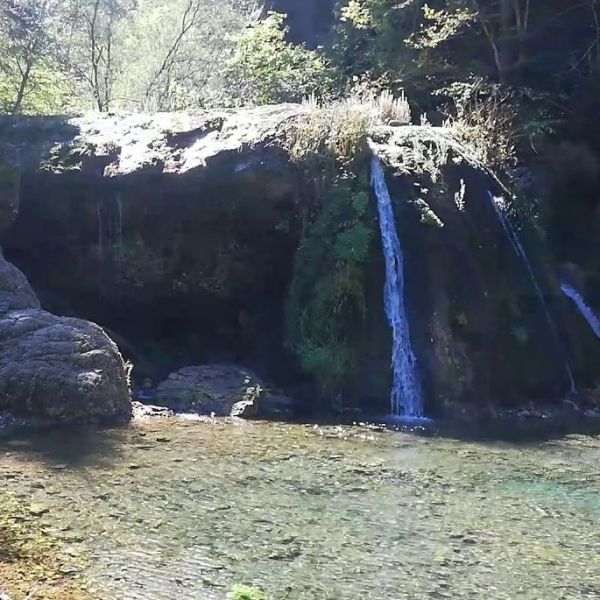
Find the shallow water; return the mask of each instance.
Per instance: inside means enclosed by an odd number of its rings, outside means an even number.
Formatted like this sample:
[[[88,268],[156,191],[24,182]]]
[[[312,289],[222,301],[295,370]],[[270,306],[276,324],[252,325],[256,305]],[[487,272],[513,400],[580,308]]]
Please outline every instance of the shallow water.
[[[86,558],[82,574],[94,596],[103,600],[176,600],[222,599],[235,582],[261,587],[271,599],[365,600],[432,599],[600,599],[600,437],[573,435],[551,441],[524,443],[470,442],[356,428],[171,420],[138,423],[126,429],[79,432],[54,432],[0,440],[0,496],[16,496],[41,508],[40,524],[65,540],[68,553]]]

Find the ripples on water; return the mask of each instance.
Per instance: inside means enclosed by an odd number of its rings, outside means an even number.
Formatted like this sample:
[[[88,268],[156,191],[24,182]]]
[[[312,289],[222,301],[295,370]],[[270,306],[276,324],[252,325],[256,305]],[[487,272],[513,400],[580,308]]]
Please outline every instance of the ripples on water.
[[[40,521],[66,540],[71,551],[89,557],[83,574],[94,596],[102,600],[222,600],[235,582],[261,587],[271,600],[312,600],[529,599],[534,600],[600,598],[600,437],[575,435],[552,441],[524,443],[470,442],[350,428],[172,420],[138,423],[126,429],[82,432],[54,432],[0,441],[0,496],[7,493],[49,508]]]

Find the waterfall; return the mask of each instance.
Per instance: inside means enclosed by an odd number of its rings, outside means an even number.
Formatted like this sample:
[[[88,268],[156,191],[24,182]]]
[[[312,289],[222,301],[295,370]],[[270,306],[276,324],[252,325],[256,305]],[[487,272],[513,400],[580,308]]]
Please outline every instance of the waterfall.
[[[119,262],[122,262],[123,256],[123,215],[122,196],[121,192],[116,192],[117,222],[117,238],[118,258]]]
[[[98,243],[100,262],[103,258],[103,234],[101,202],[99,198],[97,205],[98,230]]]
[[[572,286],[563,282],[560,287],[565,295],[574,302],[582,316],[585,318],[595,335],[600,339],[600,320],[590,307],[586,304],[582,295]]]
[[[396,228],[392,204],[382,165],[377,157],[372,158],[372,185],[378,201],[378,208],[386,270],[386,279],[384,291],[384,303],[386,315],[393,332],[393,344],[391,365],[393,373],[393,384],[391,396],[392,414],[405,417],[420,418],[424,417],[422,394],[415,356],[411,346],[409,326],[405,308],[404,291],[403,253]]]
[[[488,191],[488,195],[492,205],[517,257],[522,261],[526,269],[533,287],[539,299],[544,311],[545,317],[560,347],[561,346],[556,324],[527,254],[524,249],[517,232],[509,218],[505,214],[500,204],[500,199],[495,197],[492,193]],[[569,379],[572,393],[576,391],[574,379],[571,368],[568,361],[565,356],[565,370]]]

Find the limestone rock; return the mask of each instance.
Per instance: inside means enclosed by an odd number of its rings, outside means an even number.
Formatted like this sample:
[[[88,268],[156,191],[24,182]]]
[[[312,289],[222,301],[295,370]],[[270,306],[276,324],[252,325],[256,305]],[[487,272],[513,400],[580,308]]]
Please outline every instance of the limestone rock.
[[[263,384],[254,373],[247,369],[231,365],[205,365],[186,367],[172,374],[158,386],[156,400],[158,404],[171,407],[179,411],[206,414],[213,413],[217,416],[241,416],[245,417],[256,416],[258,409],[257,402],[263,393]]]
[[[0,251],[0,315],[10,310],[16,310],[34,308],[40,308],[40,304],[27,279],[21,271],[4,259],[1,248]]]
[[[85,178],[110,178],[150,171],[154,174],[179,174],[203,170],[209,161],[230,156],[265,143],[282,134],[287,122],[302,115],[306,109],[296,103],[231,110],[214,110],[196,114],[174,113],[115,115],[90,114],[66,120],[58,117],[0,117],[0,137],[21,153],[24,173],[43,171],[56,174],[78,174]]]
[[[130,419],[131,407],[125,364],[116,346],[98,325],[82,320],[55,316],[39,308],[39,304],[24,275],[15,267],[6,262],[0,253],[0,294],[4,307],[0,314],[0,412],[7,412],[19,416],[53,420],[64,422],[95,421],[107,419]]]
[[[172,410],[166,407],[142,404],[143,403],[135,401],[132,403],[133,413],[133,418],[137,420],[160,418],[169,418],[175,415]]]

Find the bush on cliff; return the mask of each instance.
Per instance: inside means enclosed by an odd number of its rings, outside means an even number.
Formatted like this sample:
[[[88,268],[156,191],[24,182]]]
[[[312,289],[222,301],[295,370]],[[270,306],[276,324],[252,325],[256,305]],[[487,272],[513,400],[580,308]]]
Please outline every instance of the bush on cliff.
[[[365,268],[370,245],[374,236],[374,219],[369,202],[365,175],[335,181],[322,198],[315,217],[306,234],[296,255],[293,278],[287,302],[287,331],[288,343],[298,356],[304,370],[314,376],[321,390],[326,394],[340,393],[359,364],[362,354],[366,311]]]

